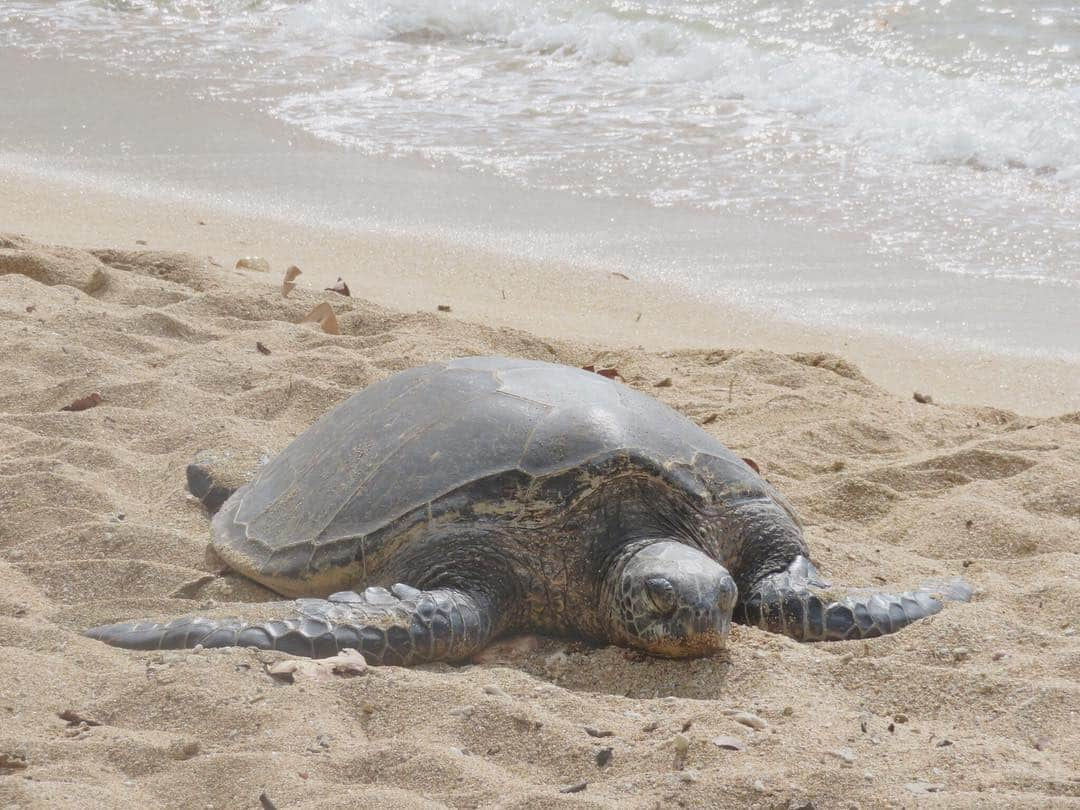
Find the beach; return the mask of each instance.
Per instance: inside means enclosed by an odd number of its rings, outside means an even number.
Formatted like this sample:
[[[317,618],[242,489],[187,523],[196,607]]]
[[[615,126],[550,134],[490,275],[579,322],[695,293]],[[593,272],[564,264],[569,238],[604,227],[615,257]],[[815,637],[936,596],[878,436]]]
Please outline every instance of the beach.
[[[784,352],[831,352],[857,363],[874,381],[901,398],[918,391],[946,402],[993,405],[1045,417],[1080,408],[1080,361],[959,347],[948,342],[899,338],[863,329],[825,328],[707,296],[695,295],[671,285],[602,268],[585,267],[447,237],[440,232],[400,233],[374,227],[329,227],[298,218],[241,212],[212,202],[137,196],[87,184],[46,178],[32,171],[0,170],[6,193],[0,197],[0,221],[8,228],[48,242],[87,248],[106,246],[179,250],[210,256],[226,267],[247,254],[266,257],[277,270],[298,263],[313,288],[330,286],[342,275],[359,296],[403,311],[432,310],[439,304],[449,304],[457,315],[487,325],[524,329],[547,339],[567,337],[599,346],[645,346],[663,350],[715,346],[768,349]]]
[[[734,2],[442,0],[13,0],[0,6],[0,607],[0,808],[771,808],[1080,807],[1080,340],[1078,12],[1051,2]],[[896,634],[868,641],[806,644],[737,624],[723,654],[673,662],[563,638],[505,638],[468,663],[336,670],[253,649],[127,652],[81,634],[105,622],[221,611],[277,597],[226,568],[208,549],[211,517],[185,487],[185,467],[204,449],[225,450],[252,463],[278,452],[336,403],[398,371],[455,357],[498,354],[601,369],[669,405],[757,466],[800,514],[814,563],[835,585],[897,589],[962,575],[976,594]],[[334,311],[336,329],[304,320],[317,306]],[[301,270],[287,296],[282,284],[291,265]]]
[[[962,236],[1001,258],[1020,252],[1025,261],[997,271],[983,263],[947,271],[927,262],[924,248],[882,253],[878,228],[869,221],[853,232],[797,216],[655,205],[628,197],[593,196],[529,186],[423,154],[374,154],[328,141],[241,103],[207,97],[204,86],[172,77],[105,68],[87,59],[34,54],[26,47],[0,50],[0,72],[12,77],[12,91],[0,120],[0,221],[5,229],[70,246],[146,246],[214,255],[222,262],[256,251],[278,264],[298,263],[327,284],[346,273],[361,274],[363,296],[398,309],[428,308],[456,291],[455,311],[485,323],[520,327],[545,336],[569,335],[614,344],[683,348],[717,345],[834,352],[860,365],[875,381],[899,395],[921,390],[945,401],[988,404],[1046,416],[1080,407],[1080,269],[1069,241],[1052,228],[1016,247],[989,221],[957,224]],[[1061,233],[1073,238],[1071,192],[1054,177],[1011,178],[1027,190],[1009,217],[1027,228],[1042,221],[1033,201],[1045,196],[1068,225]],[[989,185],[971,191],[974,205],[1001,205],[993,173],[950,168]],[[939,212],[942,224],[959,216],[952,204]],[[764,185],[802,181],[776,177]]]
[[[1076,411],[1041,418],[975,404],[923,404],[884,389],[848,360],[821,351],[781,352],[704,343],[693,349],[605,343],[566,331],[560,340],[468,319],[453,286],[417,291],[410,307],[392,308],[364,299],[365,278],[342,273],[355,298],[321,290],[335,266],[304,274],[288,299],[281,295],[284,254],[267,273],[232,269],[238,256],[170,252],[129,244],[84,251],[6,234],[0,250],[2,493],[0,616],[0,805],[18,807],[258,807],[262,795],[275,807],[573,807],[890,807],[1073,806],[1080,801],[1077,719],[1080,646],[1075,633],[1080,607],[1080,418]],[[184,468],[197,451],[214,446],[251,454],[277,451],[327,409],[357,389],[407,367],[454,356],[495,353],[618,369],[626,383],[658,397],[749,458],[797,505],[817,564],[835,583],[903,586],[962,573],[977,589],[975,598],[894,635],[868,642],[805,644],[740,626],[721,656],[693,661],[647,659],[558,639],[526,639],[468,666],[377,667],[358,677],[273,679],[266,667],[286,655],[237,649],[133,654],[81,637],[81,628],[132,616],[182,614],[213,604],[272,598],[207,557],[208,515],[184,489]],[[341,335],[298,322],[319,301],[333,306]],[[101,404],[75,413],[60,409],[94,392]],[[685,738],[685,762],[677,762],[678,734]],[[747,727],[731,711],[754,715]],[[596,285],[630,285],[608,277]]]

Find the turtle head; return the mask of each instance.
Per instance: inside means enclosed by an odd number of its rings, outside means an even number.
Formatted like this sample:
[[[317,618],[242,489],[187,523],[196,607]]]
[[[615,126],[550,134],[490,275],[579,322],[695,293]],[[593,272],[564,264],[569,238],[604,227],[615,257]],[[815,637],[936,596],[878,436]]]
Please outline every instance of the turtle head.
[[[737,598],[737,586],[727,570],[698,549],[673,541],[659,541],[632,552],[613,567],[608,576],[608,591],[610,595],[610,634],[612,641],[656,655],[668,657],[691,657],[713,654],[722,648],[730,631],[731,617]]]

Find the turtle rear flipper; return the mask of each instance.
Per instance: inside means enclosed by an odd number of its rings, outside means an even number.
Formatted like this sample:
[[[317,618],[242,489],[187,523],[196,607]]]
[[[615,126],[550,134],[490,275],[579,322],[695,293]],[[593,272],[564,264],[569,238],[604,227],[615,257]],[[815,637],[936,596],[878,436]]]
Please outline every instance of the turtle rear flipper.
[[[969,583],[958,577],[949,581],[924,583],[920,587],[896,593],[865,589],[848,589],[839,596],[820,576],[808,559],[799,555],[785,571],[767,576],[755,583],[736,609],[735,620],[769,631],[786,635],[801,641],[827,641],[871,638],[895,632],[914,622],[939,612],[946,601],[970,601],[973,591]]]
[[[263,451],[205,450],[198,453],[186,469],[187,486],[190,493],[201,502],[211,514],[215,514],[236,490],[249,482],[257,471],[269,461],[269,454]]]
[[[138,650],[181,649],[196,647],[251,647],[277,650],[300,656],[324,659],[350,647],[362,653],[369,664],[406,666],[436,660],[464,660],[487,644],[495,630],[494,613],[491,603],[481,595],[448,589],[422,591],[399,584],[389,590],[373,587],[359,593],[349,591],[334,594],[328,599],[306,599],[246,606],[249,610],[283,616],[266,621],[237,618],[184,617],[170,622],[130,622],[94,627],[86,635],[115,646]]]

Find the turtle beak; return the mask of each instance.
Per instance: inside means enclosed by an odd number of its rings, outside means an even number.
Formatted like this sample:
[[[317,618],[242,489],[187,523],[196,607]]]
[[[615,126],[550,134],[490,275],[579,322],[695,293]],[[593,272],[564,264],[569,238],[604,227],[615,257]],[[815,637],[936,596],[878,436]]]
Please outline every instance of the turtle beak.
[[[671,658],[692,658],[707,657],[721,652],[725,647],[730,628],[730,621],[724,626],[716,626],[710,627],[703,625],[683,633],[672,632],[660,642],[649,649],[650,654]]]
[[[725,569],[722,576],[713,581],[708,593],[702,595],[701,606],[689,612],[684,624],[688,639],[711,639],[711,644],[715,644],[717,648],[722,647],[730,635],[733,611],[737,601],[738,593],[737,585]]]
[[[692,656],[707,656],[722,650],[725,646],[731,630],[731,615],[722,610],[696,614],[687,624],[683,644]]]
[[[691,624],[691,628],[695,639],[700,639],[703,646],[709,647],[709,654],[723,649],[731,632],[733,610],[737,601],[738,591],[736,583],[725,571],[725,575],[716,584],[716,591],[709,600],[709,608],[696,611]]]
[[[724,649],[731,630],[731,612],[723,602],[694,609],[686,607],[679,610],[671,619],[666,629],[665,637],[662,644],[657,645],[653,652],[666,657],[683,658],[703,657],[715,654]]]
[[[703,616],[692,624],[692,637],[712,637],[719,640],[720,647],[725,643],[730,634],[731,626],[731,621],[730,616],[723,616],[718,619]]]

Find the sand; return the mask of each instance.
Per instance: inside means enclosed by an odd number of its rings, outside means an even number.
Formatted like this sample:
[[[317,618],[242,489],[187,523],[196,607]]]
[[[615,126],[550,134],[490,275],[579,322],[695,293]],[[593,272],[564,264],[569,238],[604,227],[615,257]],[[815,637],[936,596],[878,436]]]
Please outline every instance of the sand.
[[[716,297],[695,297],[682,290],[634,274],[626,280],[576,258],[570,263],[537,257],[533,244],[559,238],[542,222],[518,250],[428,229],[396,232],[358,222],[335,226],[297,212],[283,212],[269,207],[273,194],[256,194],[260,202],[243,211],[217,198],[164,193],[157,185],[112,184],[99,175],[54,175],[49,168],[59,159],[44,157],[41,171],[26,168],[34,162],[23,155],[9,167],[0,154],[0,229],[28,234],[41,241],[91,249],[105,245],[186,251],[211,256],[230,268],[238,257],[256,254],[267,258],[277,268],[298,263],[313,287],[321,288],[346,275],[358,296],[395,309],[433,311],[438,304],[451,304],[455,316],[491,325],[521,328],[546,339],[570,338],[595,345],[679,349],[718,346],[789,353],[826,351],[845,357],[886,390],[906,398],[916,390],[931,394],[937,402],[977,403],[1047,416],[1080,409],[1080,362],[1052,353],[1038,357],[966,349],[947,340],[919,341],[871,332],[816,327]],[[395,187],[372,181],[372,206],[395,194]],[[736,256],[751,250],[745,243],[730,246]],[[510,200],[496,199],[491,205],[513,206]]]
[[[886,391],[850,361],[810,347],[786,353],[714,344],[660,351],[568,332],[562,340],[464,319],[461,306],[440,314],[431,291],[406,313],[365,300],[363,279],[347,277],[356,299],[321,291],[309,273],[287,300],[280,295],[281,256],[270,275],[230,269],[235,258],[128,249],[53,248],[11,234],[0,240],[0,727],[0,807],[214,807],[335,807],[1041,807],[1080,806],[1080,411],[1034,418],[998,408],[915,403],[908,392]],[[816,562],[834,581],[854,585],[902,585],[962,572],[977,588],[977,597],[891,637],[865,642],[807,645],[738,627],[725,655],[691,662],[640,660],[621,651],[552,639],[527,640],[466,667],[375,668],[360,676],[273,680],[265,666],[287,656],[247,650],[141,653],[114,649],[80,636],[80,627],[125,617],[195,611],[209,602],[268,600],[271,594],[221,570],[206,554],[208,516],[184,491],[184,466],[203,447],[228,447],[252,455],[281,448],[328,408],[361,387],[423,361],[477,353],[502,353],[562,362],[616,366],[629,385],[651,392],[757,463],[802,512]],[[298,322],[317,302],[334,308],[341,336]],[[79,413],[59,409],[96,391],[103,402]],[[751,729],[729,713],[752,712],[764,727]],[[677,734],[688,741],[683,767],[677,767]],[[733,736],[745,750],[726,750],[713,741]]]

